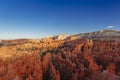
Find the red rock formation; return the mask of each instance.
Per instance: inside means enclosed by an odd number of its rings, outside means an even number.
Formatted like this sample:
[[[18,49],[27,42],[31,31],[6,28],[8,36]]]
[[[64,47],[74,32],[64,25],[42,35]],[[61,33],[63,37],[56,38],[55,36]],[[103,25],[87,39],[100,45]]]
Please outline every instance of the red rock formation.
[[[61,41],[55,41],[50,39],[50,43],[49,40],[49,39],[44,42],[45,41],[38,41],[36,42],[34,41],[26,44],[14,46],[10,46],[6,47],[10,50],[11,48],[13,51],[13,55],[12,53],[11,57],[5,58],[0,57],[0,80],[120,80],[120,54],[120,42],[108,41],[95,41],[83,39]],[[17,52],[21,52],[21,56],[15,56],[19,53]],[[0,49],[0,50],[4,52],[4,47]],[[6,48],[5,46],[5,50],[7,50]],[[27,53],[24,52],[27,51]],[[15,53],[14,51],[15,49]]]

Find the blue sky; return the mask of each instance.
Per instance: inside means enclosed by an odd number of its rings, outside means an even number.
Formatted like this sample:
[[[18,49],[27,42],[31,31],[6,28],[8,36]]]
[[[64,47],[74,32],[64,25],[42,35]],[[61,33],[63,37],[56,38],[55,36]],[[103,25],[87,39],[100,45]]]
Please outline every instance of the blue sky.
[[[64,33],[65,34],[74,34],[78,33],[95,31],[103,29],[107,29],[111,28],[113,29],[120,30],[120,0],[0,0],[0,39],[7,39],[26,38],[40,38],[55,35]]]

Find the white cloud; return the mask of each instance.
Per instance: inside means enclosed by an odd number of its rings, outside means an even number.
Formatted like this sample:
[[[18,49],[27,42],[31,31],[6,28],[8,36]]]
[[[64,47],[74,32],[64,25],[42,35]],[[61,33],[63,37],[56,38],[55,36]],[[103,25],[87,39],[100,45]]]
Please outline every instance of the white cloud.
[[[114,26],[108,26],[105,28],[110,29],[116,27]]]

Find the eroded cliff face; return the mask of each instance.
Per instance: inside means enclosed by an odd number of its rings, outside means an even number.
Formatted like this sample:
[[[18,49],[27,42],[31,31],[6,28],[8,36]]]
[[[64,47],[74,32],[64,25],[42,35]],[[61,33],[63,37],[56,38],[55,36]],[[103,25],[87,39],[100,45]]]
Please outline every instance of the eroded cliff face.
[[[24,44],[19,45],[5,46],[1,47],[0,50],[0,55],[1,53],[3,55],[2,51],[3,52],[5,53],[4,56],[0,58],[0,80],[120,80],[120,42],[114,41],[98,41],[89,39],[85,39],[65,40],[61,40],[47,39],[49,40],[37,41],[31,41]],[[5,55],[9,55],[7,54],[11,55],[6,57]]]

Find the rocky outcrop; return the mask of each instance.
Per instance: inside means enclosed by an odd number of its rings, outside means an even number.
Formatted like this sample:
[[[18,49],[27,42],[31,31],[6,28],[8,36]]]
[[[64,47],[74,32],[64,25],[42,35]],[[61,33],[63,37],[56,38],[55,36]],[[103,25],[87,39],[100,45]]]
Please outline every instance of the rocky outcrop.
[[[66,34],[61,34],[57,36],[56,35],[57,40],[63,40],[67,38],[69,36]]]

